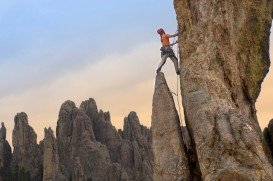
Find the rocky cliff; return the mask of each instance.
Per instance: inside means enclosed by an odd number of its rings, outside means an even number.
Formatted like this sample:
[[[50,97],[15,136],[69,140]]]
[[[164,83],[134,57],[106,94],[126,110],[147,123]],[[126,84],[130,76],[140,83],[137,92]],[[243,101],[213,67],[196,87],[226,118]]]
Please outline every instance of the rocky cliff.
[[[12,155],[11,151],[11,147],[6,139],[6,129],[4,124],[2,121],[0,131],[0,168],[6,168],[10,166]]]
[[[266,152],[269,158],[271,159],[269,160],[273,166],[273,159],[272,161],[273,155],[273,119],[269,122],[268,127],[265,128],[263,132],[264,143],[266,148]]]
[[[4,123],[1,123],[0,134],[0,174],[2,178],[2,179],[6,177],[9,174],[10,170],[10,165],[12,157],[12,152],[11,147],[6,139],[6,129]],[[0,179],[1,181],[1,177]]]
[[[0,130],[0,160],[1,168],[8,168],[0,171],[0,175],[6,180],[29,180],[60,181],[64,180],[81,181],[91,180],[96,181],[104,180],[107,181],[127,181],[131,180],[140,181],[149,181],[153,180],[153,160],[151,131],[147,128],[141,125],[135,112],[131,112],[124,120],[124,130],[118,130],[112,125],[109,112],[98,111],[96,103],[94,99],[90,99],[83,102],[79,108],[71,101],[67,101],[63,103],[60,109],[58,118],[55,138],[52,128],[44,129],[44,138],[38,145],[36,134],[28,122],[28,118],[26,113],[18,113],[14,120],[15,124],[13,132],[13,144],[14,150],[12,155],[10,147],[5,139],[6,131],[4,124]],[[11,161],[11,169],[9,167]]]
[[[106,146],[96,141],[93,130],[92,125],[91,119],[87,116],[83,110],[77,108],[73,102],[67,100],[62,106],[60,110],[59,117],[57,124],[57,129],[56,133],[57,137],[58,150],[60,157],[61,165],[65,166],[61,169],[68,179],[69,178],[72,177],[71,172],[75,175],[74,171],[81,170],[87,179],[98,180],[105,177],[108,169],[111,164],[110,156]]]
[[[59,156],[58,151],[57,141],[53,133],[53,130],[50,128],[46,129],[46,127],[44,131],[43,150],[43,181],[54,181],[56,180],[61,181],[65,181],[65,178],[61,172],[61,168]]]
[[[186,155],[186,151],[182,137],[182,135],[178,113],[177,113],[172,95],[169,89],[163,74],[158,72],[156,79],[155,86],[154,98],[153,96],[152,124],[153,146],[155,157],[154,180],[190,180],[190,176],[188,162]]]
[[[97,181],[101,180],[110,181],[148,181],[203,180],[207,181],[216,180],[226,181],[235,180],[253,180],[268,181],[273,180],[273,120],[262,133],[257,120],[255,103],[260,92],[262,82],[269,69],[269,37],[272,18],[273,0],[228,1],[222,0],[174,0],[174,5],[177,16],[179,35],[179,52],[181,72],[180,76],[181,94],[183,98],[186,127],[181,127],[179,118],[173,98],[163,73],[158,73],[155,82],[152,113],[152,130],[142,126],[135,112],[131,112],[124,120],[124,130],[116,130],[111,121],[110,113],[98,109],[94,98],[82,102],[79,108],[71,101],[66,101],[61,107],[58,118],[56,133],[56,139],[51,128],[45,130],[45,138],[38,145],[36,134],[28,122],[27,114],[23,113],[17,114],[14,120],[15,124],[13,132],[13,155],[8,143],[5,139],[6,131],[4,124],[0,130],[0,177],[12,180],[62,180],[85,181],[90,180]],[[11,164],[11,173],[9,169]]]
[[[270,63],[269,58],[269,37],[272,18],[272,0],[226,1],[218,0],[214,1],[204,0],[195,0],[187,1],[175,0],[174,4],[177,15],[179,33],[180,60],[181,72],[180,79],[186,125],[195,150],[203,180],[273,180],[273,170],[270,162],[271,157],[263,143],[262,133],[257,120],[255,103],[260,92],[262,82],[268,71]],[[171,97],[166,93],[164,98],[158,98],[158,100],[165,99],[161,106],[154,100],[152,129],[160,124],[162,129],[168,126],[161,124],[160,119],[172,120],[168,117],[172,111],[168,111],[172,106],[167,104]],[[174,131],[164,134],[157,134],[153,129],[154,145],[160,139],[172,136]],[[155,96],[166,83],[157,83],[162,75],[158,75],[155,88]],[[155,161],[157,166],[157,151],[162,154],[170,148],[164,147],[155,151]],[[184,161],[182,169],[188,163]],[[182,149],[180,155],[185,153]],[[157,111],[160,107],[163,111]]]
[[[12,160],[12,166],[13,170],[15,170],[19,169],[20,172],[26,172],[28,176],[29,175],[32,180],[40,180],[42,172],[41,167],[42,163],[41,162],[41,156],[42,156],[40,152],[39,146],[37,143],[37,136],[32,127],[29,125],[28,120],[27,114],[22,112],[17,114],[14,119],[14,129],[12,135],[12,142],[14,150],[13,149]]]

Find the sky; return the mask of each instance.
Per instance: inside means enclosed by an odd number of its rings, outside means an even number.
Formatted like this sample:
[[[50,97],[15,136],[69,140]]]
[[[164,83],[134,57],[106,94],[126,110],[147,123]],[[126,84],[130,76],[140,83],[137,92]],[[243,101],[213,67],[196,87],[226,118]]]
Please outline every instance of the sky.
[[[7,128],[7,137],[10,142],[14,123],[14,116],[20,112],[27,112],[29,119],[29,124],[34,128],[39,140],[43,139],[44,128],[50,126],[55,130],[58,114],[61,104],[67,100],[72,100],[79,106],[82,101],[92,98],[96,100],[99,109],[110,111],[113,125],[117,128],[123,128],[123,118],[128,115],[130,111],[136,111],[140,119],[141,123],[149,127],[151,123],[152,97],[154,86],[155,71],[160,61],[160,44],[156,29],[162,26],[168,33],[175,33],[177,24],[172,1],[144,0],[126,0],[112,1],[90,0],[67,1],[45,0],[0,0],[0,75],[1,79],[0,96],[0,121],[4,121]],[[269,98],[273,93],[273,77],[272,70],[264,82],[261,94],[257,103],[258,115],[261,127],[265,127],[270,119],[273,118],[273,103]],[[176,87],[176,78],[172,64],[169,60],[163,69],[171,89],[175,91]]]

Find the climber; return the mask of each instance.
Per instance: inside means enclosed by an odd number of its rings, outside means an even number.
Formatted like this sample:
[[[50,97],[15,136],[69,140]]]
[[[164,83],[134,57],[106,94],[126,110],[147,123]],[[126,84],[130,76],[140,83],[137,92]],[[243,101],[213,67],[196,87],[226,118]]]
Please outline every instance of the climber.
[[[169,38],[173,38],[179,35],[179,33],[173,34],[175,35],[170,35],[166,34],[164,30],[161,28],[157,30],[157,32],[160,36],[161,38],[162,46],[160,50],[161,50],[161,57],[162,61],[161,61],[157,70],[157,73],[161,71],[161,69],[166,62],[167,58],[169,58],[173,61],[177,75],[178,74],[179,76],[180,72],[178,64],[178,59],[175,55],[173,49],[170,47],[178,43],[178,41],[171,43],[169,42]]]

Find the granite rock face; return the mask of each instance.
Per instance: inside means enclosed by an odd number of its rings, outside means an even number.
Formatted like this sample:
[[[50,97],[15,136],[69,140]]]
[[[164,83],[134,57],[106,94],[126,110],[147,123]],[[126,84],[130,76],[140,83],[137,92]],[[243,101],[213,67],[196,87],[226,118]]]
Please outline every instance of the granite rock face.
[[[68,178],[79,176],[78,180],[90,179],[95,180],[105,179],[108,168],[112,165],[109,153],[106,146],[96,141],[92,127],[92,123],[91,119],[87,116],[83,110],[77,108],[72,101],[66,101],[61,107],[57,124],[57,138],[58,150],[60,158],[60,162],[62,166],[62,171],[65,175],[67,179]]]
[[[6,128],[3,122],[1,123],[0,134],[0,139],[5,140],[6,138]]]
[[[114,163],[109,169],[107,176],[108,174],[108,180],[111,181],[128,181],[129,179],[129,177],[127,173],[124,169],[121,168],[120,164],[116,163]]]
[[[98,113],[98,111],[96,103],[94,99],[88,99],[90,100],[83,101],[81,104],[80,109],[86,113],[90,119],[92,123],[93,128],[96,141],[97,141],[107,146],[107,147],[109,151],[112,162],[117,162],[118,160],[119,150],[122,143],[122,139],[115,128],[112,124],[110,118],[110,113],[108,112],[104,113],[101,109]]]
[[[17,114],[14,119],[14,123],[15,123],[13,132],[12,137],[13,149],[14,147],[12,158],[12,168],[15,170],[17,166],[20,170],[23,170],[30,174],[31,179],[34,180],[41,180],[41,167],[42,163],[40,162],[41,158],[41,155],[39,147],[37,143],[37,136],[32,127],[29,125],[28,120],[27,114],[22,112]]]
[[[272,0],[226,1],[218,0],[214,1],[202,0],[185,1],[175,0],[174,4],[177,16],[179,30],[180,48],[181,72],[180,76],[184,110],[188,129],[196,150],[203,180],[273,180],[272,166],[262,139],[262,133],[257,120],[255,102],[261,90],[261,84],[269,69],[269,37],[272,18]]]
[[[273,166],[273,158],[272,160],[273,156],[273,119],[269,122],[268,127],[265,128],[263,132],[264,143],[266,148],[266,152],[271,163]]]
[[[152,138],[151,131],[144,126],[140,125],[139,118],[135,112],[131,112],[124,120],[124,126],[123,131],[119,131],[119,132],[123,139],[123,142],[120,149],[120,160],[121,166],[127,171],[130,180],[139,180],[139,181],[143,180],[148,181],[153,180],[153,161],[154,159],[152,147]]]
[[[0,134],[0,168],[8,168],[10,165],[12,156],[11,147],[6,139],[6,129],[4,123],[1,123]]]
[[[183,126],[181,127],[183,140],[185,145],[186,153],[188,159],[188,163],[190,174],[190,180],[194,181],[198,181],[202,179],[201,176],[200,168],[197,155],[196,153],[196,149],[189,134],[188,130],[186,126]]]
[[[109,112],[98,111],[96,103],[94,99],[90,99],[81,103],[80,108],[77,108],[74,102],[70,101],[63,103],[60,109],[57,123],[56,134],[56,139],[51,128],[44,129],[44,139],[37,145],[37,135],[29,124],[26,113],[20,113],[15,116],[15,124],[13,132],[13,141],[14,151],[12,157],[12,175],[9,175],[9,168],[4,171],[6,172],[0,174],[6,179],[16,180],[21,179],[26,180],[63,181],[67,180],[78,181],[85,181],[89,180],[98,181],[102,180],[109,181],[149,181],[153,180],[153,159],[151,131],[147,128],[141,125],[135,112],[131,112],[124,120],[124,130],[117,131],[113,125],[112,125]],[[9,167],[11,157],[11,149],[6,140],[6,130],[3,123],[0,132],[0,159],[1,167]]]
[[[57,141],[53,133],[53,130],[50,128],[46,129],[46,127],[44,131],[43,150],[43,181],[64,181],[66,180],[64,176],[62,175],[61,170],[58,152]]]
[[[152,140],[151,135],[151,131],[144,126],[140,125],[139,120],[135,112],[131,112],[124,120],[124,127],[123,131],[119,130],[118,132],[112,124],[110,114],[109,112],[98,111],[96,103],[94,99],[90,99],[81,103],[80,110],[84,111],[92,121],[93,128],[96,141],[97,141],[107,146],[107,148],[110,154],[111,162],[114,164],[110,166],[108,171],[108,175],[115,175],[122,180],[142,180],[147,181],[152,180],[153,166],[153,156],[151,144]]]
[[[82,102],[79,109],[72,101],[66,101],[61,107],[57,124],[56,139],[57,149],[52,149],[55,147],[53,134],[49,137],[51,141],[49,142],[51,147],[49,151],[55,160],[59,157],[59,164],[60,172],[66,179],[79,180],[86,180],[90,179],[95,180],[142,180],[146,181],[153,180],[152,176],[153,170],[153,155],[151,145],[151,134],[150,130],[140,124],[136,113],[132,112],[125,119],[124,131],[117,131],[111,122],[109,112],[98,111],[96,103],[94,99],[90,99]],[[43,143],[46,144],[46,138]],[[44,155],[46,153],[44,148]]]
[[[179,118],[172,95],[166,81],[163,73],[158,73],[156,77],[155,87],[153,99],[152,122],[153,148],[155,157],[154,180],[171,180],[190,180],[190,172],[184,143],[183,141]]]

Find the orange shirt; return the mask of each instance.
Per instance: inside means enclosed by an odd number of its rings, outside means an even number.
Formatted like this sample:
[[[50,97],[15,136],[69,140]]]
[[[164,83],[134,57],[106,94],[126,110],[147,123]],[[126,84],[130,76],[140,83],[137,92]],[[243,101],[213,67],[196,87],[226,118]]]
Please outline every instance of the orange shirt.
[[[163,34],[161,38],[162,45],[165,46],[169,46],[170,44],[169,39],[169,35],[167,34]]]

